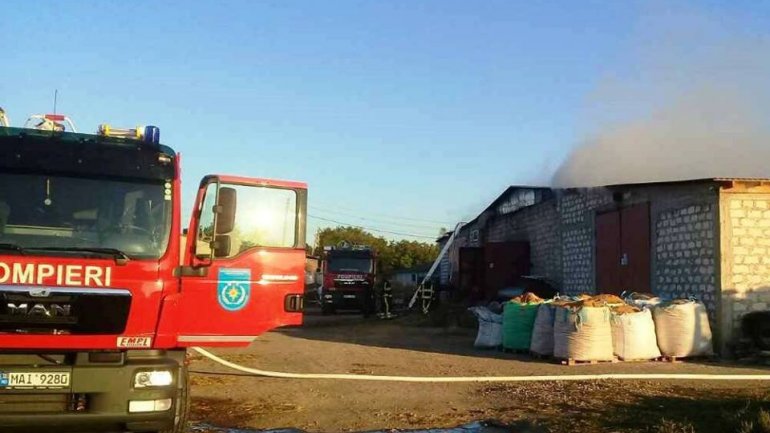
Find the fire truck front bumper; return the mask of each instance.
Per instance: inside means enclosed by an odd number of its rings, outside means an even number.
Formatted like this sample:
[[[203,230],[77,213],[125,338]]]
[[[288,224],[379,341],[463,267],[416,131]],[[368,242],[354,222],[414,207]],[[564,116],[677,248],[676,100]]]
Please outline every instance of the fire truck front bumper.
[[[362,292],[357,290],[330,290],[323,292],[322,299],[324,304],[334,307],[336,309],[359,309],[361,306]]]
[[[180,399],[180,378],[184,361],[184,352],[175,351],[138,350],[105,354],[81,353],[50,356],[61,363],[47,363],[38,356],[35,364],[27,363],[36,355],[24,354],[0,354],[0,371],[10,377],[11,373],[47,374],[51,372],[70,373],[69,386],[51,389],[0,388],[0,432],[77,432],[110,431],[146,432],[170,429],[174,424]],[[168,372],[160,374],[163,386],[141,386],[138,375],[147,372]],[[21,362],[11,366],[14,357]]]

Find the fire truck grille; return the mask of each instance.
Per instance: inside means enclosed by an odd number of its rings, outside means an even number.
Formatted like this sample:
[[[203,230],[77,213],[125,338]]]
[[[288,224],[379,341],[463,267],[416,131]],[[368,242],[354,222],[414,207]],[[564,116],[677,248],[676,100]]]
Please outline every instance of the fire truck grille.
[[[0,286],[0,332],[6,333],[39,334],[121,334],[125,328],[131,304],[130,291],[117,289],[86,289],[74,290],[63,288],[52,288]]]
[[[73,399],[71,394],[28,394],[6,393],[0,393],[0,414],[5,414],[34,413],[38,414],[45,413],[59,413],[71,411]]]
[[[369,283],[365,280],[356,280],[338,279],[334,279],[334,286],[338,288],[345,289],[353,289],[367,287]]]

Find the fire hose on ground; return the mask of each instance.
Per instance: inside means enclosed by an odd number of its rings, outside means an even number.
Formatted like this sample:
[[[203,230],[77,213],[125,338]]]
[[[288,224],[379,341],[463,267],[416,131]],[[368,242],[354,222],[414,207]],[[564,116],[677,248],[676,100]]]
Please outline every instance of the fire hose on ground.
[[[627,380],[679,380],[702,381],[770,381],[770,374],[690,374],[668,373],[625,373],[562,375],[501,376],[464,376],[460,377],[440,376],[399,376],[348,374],[292,373],[261,370],[242,366],[226,360],[204,349],[197,347],[191,348],[208,359],[228,368],[250,375],[273,378],[296,379],[356,380],[361,381],[394,382],[435,383],[504,382],[538,382],[561,381]]]

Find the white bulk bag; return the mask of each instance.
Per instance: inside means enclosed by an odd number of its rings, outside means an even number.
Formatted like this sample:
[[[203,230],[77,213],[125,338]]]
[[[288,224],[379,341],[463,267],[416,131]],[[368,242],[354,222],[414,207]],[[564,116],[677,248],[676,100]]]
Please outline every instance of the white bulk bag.
[[[656,338],[655,325],[650,310],[646,309],[640,312],[624,314],[620,315],[616,314],[612,314],[611,324],[614,354],[625,360],[633,360],[652,359],[662,356],[658,347]]]
[[[479,323],[477,336],[473,347],[480,348],[496,348],[502,345],[503,336],[502,327],[502,315],[494,313],[486,307],[473,307],[469,309],[477,318]]]
[[[613,360],[612,334],[610,320],[610,310],[606,307],[582,307],[575,310],[558,306],[555,311],[554,332],[554,357],[564,359],[571,359],[580,361],[601,360]]]
[[[649,309],[653,308],[661,303],[663,301],[659,298],[653,298],[645,300],[638,299],[640,300],[632,300],[631,304],[641,309]]]
[[[656,330],[658,346],[663,355],[677,357],[708,356],[713,354],[712,335],[705,306],[701,302],[689,301],[674,301],[669,303],[661,304],[653,308],[653,316]]]
[[[640,293],[634,293],[623,295],[624,300],[628,303],[632,305],[641,309],[648,308],[652,308],[662,302],[661,298],[654,296],[650,294]]]
[[[543,355],[552,355],[554,350],[554,315],[555,307],[549,304],[545,303],[539,306],[533,328],[530,347],[530,351],[536,354]]]

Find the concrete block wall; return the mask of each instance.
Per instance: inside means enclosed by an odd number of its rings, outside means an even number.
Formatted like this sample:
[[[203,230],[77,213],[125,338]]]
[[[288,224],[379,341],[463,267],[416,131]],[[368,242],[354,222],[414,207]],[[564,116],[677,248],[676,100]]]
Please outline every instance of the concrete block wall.
[[[562,233],[562,242],[561,249],[563,281],[561,291],[566,294],[574,295],[582,293],[595,293],[595,214],[596,210],[612,204],[612,193],[607,188],[590,188],[565,191],[559,195],[557,209],[560,217]]]
[[[627,193],[629,202],[646,202],[650,203],[651,246],[651,291],[665,298],[696,298],[706,304],[712,329],[717,330],[720,304],[719,273],[719,196],[717,183],[709,181],[654,185],[641,185],[628,189]]]
[[[594,237],[594,230],[589,227],[578,227],[567,230],[565,228],[563,235],[563,242],[561,247],[563,264],[563,281],[561,293],[571,295],[575,295],[583,293],[593,293],[595,284]]]
[[[509,214],[497,215],[489,221],[485,242],[527,241],[530,245],[531,274],[547,278],[558,287],[562,285],[561,241],[560,219],[557,209],[556,199],[551,199]]]
[[[438,267],[437,271],[439,275],[439,285],[447,285],[450,283],[450,279],[452,271],[452,263],[450,259],[450,253],[448,252],[441,260]]]
[[[453,243],[450,247],[447,253],[448,257],[448,265],[446,271],[449,276],[449,280],[448,284],[453,285],[459,284],[459,252],[461,248],[470,246],[469,243],[469,230],[464,226],[457,235]]]
[[[702,301],[707,306],[712,323],[716,318],[718,302],[716,271],[717,206],[716,201],[709,203],[713,198],[703,195],[701,203],[688,205],[659,211],[652,222],[654,246],[653,288],[655,293],[666,298],[682,298],[693,297]]]
[[[451,245],[450,248],[441,260],[438,267],[435,272],[438,274],[439,284],[444,285],[449,285],[452,271],[452,267],[451,254],[452,256]],[[448,240],[448,237],[445,237],[437,243],[437,247],[440,252],[443,249]]]
[[[562,191],[559,197],[559,211],[562,222],[565,226],[585,224],[593,225],[594,220],[592,211],[612,203],[612,193],[609,189],[601,187]]]
[[[472,247],[479,247],[483,246],[483,232],[485,228],[486,217],[483,213],[476,221],[467,224],[462,230],[466,235],[466,244],[463,246]]]
[[[770,308],[770,190],[764,193],[740,192],[723,192],[720,206],[721,210],[721,244],[722,248],[721,261],[722,303],[722,331],[726,337],[725,345],[737,339],[741,319],[747,312],[767,310]]]
[[[595,219],[597,213],[642,203],[650,203],[651,243],[651,291],[672,297],[695,296],[705,301],[714,318],[717,310],[716,279],[716,250],[718,246],[716,227],[718,197],[711,183],[705,183],[630,186],[615,188],[596,188],[568,190],[559,197],[559,209],[562,225],[562,252],[564,288],[566,294],[594,293],[596,288]]]
[[[719,246],[718,223],[719,197],[717,185],[710,181],[670,184],[629,186],[624,195],[624,203],[648,202],[650,206],[651,292],[668,299],[693,297],[705,303],[708,310],[712,327],[717,325],[719,302],[718,256]]]

